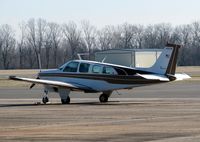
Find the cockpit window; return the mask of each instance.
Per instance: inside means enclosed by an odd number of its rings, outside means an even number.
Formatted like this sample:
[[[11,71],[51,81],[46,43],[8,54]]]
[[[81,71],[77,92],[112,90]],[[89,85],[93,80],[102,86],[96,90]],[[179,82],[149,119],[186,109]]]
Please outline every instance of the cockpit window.
[[[89,71],[90,64],[86,63],[81,63],[79,68],[79,72],[86,73]]]
[[[71,63],[67,64],[63,71],[66,72],[77,72],[78,67],[79,63],[77,62],[69,62]]]
[[[93,65],[92,70],[93,73],[101,73],[101,66],[97,65]]]
[[[66,65],[68,63],[63,64],[63,65],[59,67],[59,70],[63,70],[63,69]]]
[[[103,74],[110,74],[111,75],[116,74],[115,70],[111,67],[105,66],[103,68]]]

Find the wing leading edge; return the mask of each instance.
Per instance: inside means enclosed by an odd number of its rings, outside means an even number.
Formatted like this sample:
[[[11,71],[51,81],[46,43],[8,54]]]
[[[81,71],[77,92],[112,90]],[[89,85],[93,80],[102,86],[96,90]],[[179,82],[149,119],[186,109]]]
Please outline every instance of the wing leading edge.
[[[75,90],[88,91],[95,91],[90,88],[86,86],[79,84],[68,83],[59,81],[46,80],[42,79],[38,79],[26,78],[13,76],[9,76],[9,79],[19,81],[27,82],[37,84],[47,85],[55,87],[62,87],[67,88],[71,90]]]

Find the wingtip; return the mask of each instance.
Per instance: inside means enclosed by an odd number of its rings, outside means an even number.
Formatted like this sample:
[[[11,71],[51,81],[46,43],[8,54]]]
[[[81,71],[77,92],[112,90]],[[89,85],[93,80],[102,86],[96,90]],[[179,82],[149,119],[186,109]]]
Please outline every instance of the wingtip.
[[[9,79],[15,79],[17,77],[15,76],[9,76]]]

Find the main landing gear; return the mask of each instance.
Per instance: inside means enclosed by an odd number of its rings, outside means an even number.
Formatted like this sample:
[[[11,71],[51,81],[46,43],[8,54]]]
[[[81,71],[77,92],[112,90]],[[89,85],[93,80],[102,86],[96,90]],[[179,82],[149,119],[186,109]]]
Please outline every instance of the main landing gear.
[[[99,100],[101,103],[105,103],[109,101],[108,100],[112,92],[113,91],[110,91],[106,92],[102,92],[104,93],[99,96]]]
[[[61,103],[64,104],[70,104],[70,97],[69,96],[65,99],[61,99]]]
[[[59,94],[61,99],[61,103],[64,104],[70,104],[70,98],[69,96],[70,90],[63,88],[59,88],[58,91]],[[105,91],[107,92],[103,92],[99,97],[99,101],[102,103],[104,103],[108,102],[108,100],[112,92],[113,91]],[[45,105],[46,104],[49,102],[48,94],[48,90],[46,88],[44,91],[45,95],[43,96],[42,101]]]
[[[64,104],[69,104],[70,102],[70,97],[69,96],[70,90],[63,88],[58,88],[58,92],[60,96],[61,100],[61,103]],[[48,93],[49,92],[48,88],[45,88],[44,91],[44,95],[42,99],[43,104],[47,104],[49,102]]]
[[[104,94],[101,94],[99,97],[99,101],[102,103],[108,102],[108,97],[109,99],[108,95]]]
[[[64,104],[70,104],[70,97],[69,96],[70,90],[63,88],[59,88],[58,91],[61,99],[61,103]]]

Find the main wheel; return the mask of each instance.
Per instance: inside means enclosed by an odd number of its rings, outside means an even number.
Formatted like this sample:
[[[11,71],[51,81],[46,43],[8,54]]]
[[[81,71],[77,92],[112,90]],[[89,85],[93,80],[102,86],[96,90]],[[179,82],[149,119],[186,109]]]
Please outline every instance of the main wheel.
[[[99,101],[103,103],[108,102],[108,95],[104,94],[101,94],[99,98]]]
[[[70,102],[70,97],[68,95],[67,99],[61,99],[62,104],[69,104]]]
[[[48,101],[49,103],[49,98],[46,96],[42,98],[42,101],[45,105]]]

